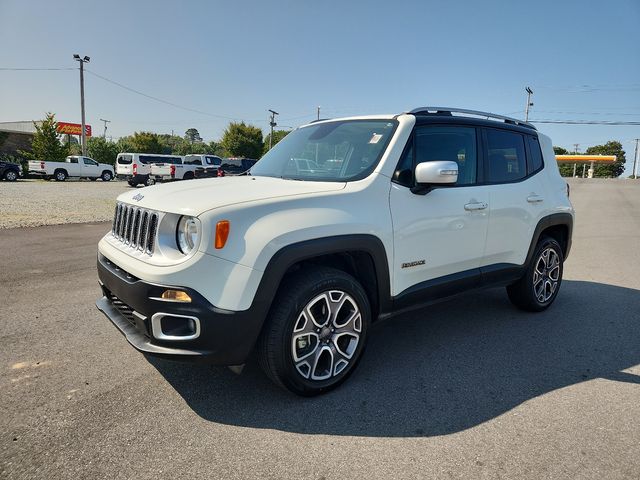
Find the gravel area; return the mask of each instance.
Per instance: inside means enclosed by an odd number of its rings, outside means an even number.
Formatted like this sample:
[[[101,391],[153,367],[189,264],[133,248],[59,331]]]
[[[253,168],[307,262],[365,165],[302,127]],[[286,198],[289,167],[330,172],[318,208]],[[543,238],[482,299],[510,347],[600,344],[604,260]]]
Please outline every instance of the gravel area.
[[[61,182],[38,180],[20,180],[16,182],[0,182],[0,229],[76,223],[108,221],[112,219],[116,197],[123,192],[131,189],[126,182],[120,181],[103,182],[99,181],[69,181]]]

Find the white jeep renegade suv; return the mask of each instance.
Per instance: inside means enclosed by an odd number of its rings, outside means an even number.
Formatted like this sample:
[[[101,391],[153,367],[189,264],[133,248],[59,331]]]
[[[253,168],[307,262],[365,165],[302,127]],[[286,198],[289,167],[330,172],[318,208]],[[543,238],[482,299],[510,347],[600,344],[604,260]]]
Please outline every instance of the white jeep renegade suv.
[[[143,352],[177,359],[206,360],[218,365],[241,366],[255,348],[263,369],[276,383],[299,395],[314,395],[336,387],[352,373],[361,356],[373,321],[475,289],[505,285],[510,299],[519,308],[541,312],[553,302],[560,288],[564,261],[570,250],[574,212],[568,197],[568,187],[559,174],[550,139],[525,122],[488,113],[439,107],[424,107],[407,113],[317,121],[294,130],[272,149],[245,176],[216,178],[157,186],[120,195],[111,231],[99,242],[98,275],[104,295],[96,304],[135,348]]]

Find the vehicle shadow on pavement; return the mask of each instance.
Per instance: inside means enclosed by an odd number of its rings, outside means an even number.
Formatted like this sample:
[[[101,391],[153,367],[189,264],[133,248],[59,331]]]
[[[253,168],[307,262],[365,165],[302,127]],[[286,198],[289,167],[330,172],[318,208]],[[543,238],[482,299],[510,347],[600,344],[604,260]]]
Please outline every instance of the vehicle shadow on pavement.
[[[309,399],[297,397],[275,387],[252,361],[238,377],[226,369],[202,365],[190,365],[149,358],[151,362],[199,416],[211,422],[311,434],[399,437],[443,435],[458,432],[486,422],[531,399],[563,387],[597,378],[640,384],[640,376],[620,371],[640,363],[640,291],[598,283],[565,280],[555,304],[545,312],[536,314],[521,312],[510,305],[503,288],[468,295],[388,321],[373,328],[365,355],[355,373],[340,388],[323,396]]]

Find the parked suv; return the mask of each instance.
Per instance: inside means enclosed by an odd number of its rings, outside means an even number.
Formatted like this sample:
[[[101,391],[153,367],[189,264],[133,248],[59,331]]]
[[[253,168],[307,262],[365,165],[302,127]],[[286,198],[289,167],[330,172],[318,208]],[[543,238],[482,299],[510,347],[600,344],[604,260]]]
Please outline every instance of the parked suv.
[[[251,168],[251,175],[163,185],[119,196],[111,231],[99,242],[98,275],[104,296],[96,304],[138,351],[176,359],[205,360],[219,365],[242,366],[254,348],[265,373],[280,386],[302,395],[314,395],[336,387],[356,369],[374,321],[484,287],[505,286],[510,300],[523,310],[542,311],[552,304],[560,289],[564,262],[570,250],[574,214],[566,183],[560,178],[550,139],[527,122],[488,113],[439,107],[423,107],[407,113],[318,121],[292,131]]]
[[[221,159],[221,163],[216,168],[198,167],[195,170],[195,178],[218,177],[243,175],[247,175],[257,160],[246,158],[227,158]]]
[[[15,181],[22,176],[22,168],[20,164],[13,163],[7,162],[0,162],[0,179],[11,181]]]

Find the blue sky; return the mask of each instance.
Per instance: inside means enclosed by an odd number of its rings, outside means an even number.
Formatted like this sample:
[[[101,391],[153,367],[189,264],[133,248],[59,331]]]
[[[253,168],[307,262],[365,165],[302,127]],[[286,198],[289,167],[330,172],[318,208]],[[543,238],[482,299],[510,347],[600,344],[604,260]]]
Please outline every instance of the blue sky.
[[[175,108],[125,90],[90,73],[86,75],[86,117],[96,133],[103,132],[99,117],[111,120],[109,134],[118,137],[140,130],[183,134],[188,127],[196,127],[206,140],[218,139],[230,119],[244,120],[267,130],[269,107],[280,112],[279,125],[292,128],[314,118],[316,106],[321,106],[321,117],[397,112],[424,105],[446,105],[523,116],[527,84],[535,91],[530,119],[640,121],[640,0],[576,1],[350,1],[122,1],[52,1],[0,0],[0,68],[75,68],[72,53],[91,56],[90,71],[144,93],[206,114]],[[40,119],[46,111],[56,112],[58,120],[76,122],[80,120],[78,71],[72,70],[46,71],[0,71],[0,121]],[[610,139],[622,140],[629,160],[633,157],[633,139],[640,136],[640,126],[596,126],[538,125],[540,130],[552,136],[555,144],[570,148],[577,142],[582,150]]]

